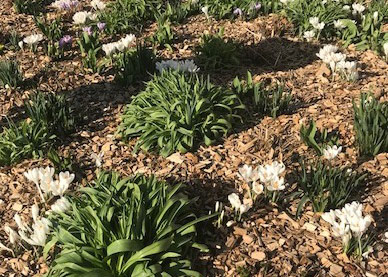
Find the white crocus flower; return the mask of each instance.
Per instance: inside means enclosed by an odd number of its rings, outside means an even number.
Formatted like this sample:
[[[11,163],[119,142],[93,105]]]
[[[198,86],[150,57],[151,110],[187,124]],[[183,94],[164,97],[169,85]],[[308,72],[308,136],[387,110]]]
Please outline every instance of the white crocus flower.
[[[336,215],[334,211],[335,210],[331,210],[328,212],[326,212],[321,215],[322,219],[323,219],[327,222],[332,225],[336,222]]]
[[[369,215],[368,215],[364,217],[353,217],[349,218],[350,228],[353,233],[356,237],[359,237],[363,235],[370,225],[372,221],[372,217]]]
[[[241,204],[239,210],[240,215],[241,215],[247,212],[251,207],[251,205],[249,204]]]
[[[270,191],[277,191],[284,190],[285,188],[285,182],[283,177],[280,177],[276,176],[268,183],[267,188]]]
[[[106,56],[110,56],[115,53],[117,49],[116,47],[116,43],[107,43],[109,44],[104,44],[102,45],[102,49],[105,53]]]
[[[310,42],[315,36],[315,31],[313,30],[308,31],[304,32],[303,37],[308,41],[306,42]]]
[[[336,68],[343,76],[346,80],[350,81],[354,81],[353,82],[359,79],[359,74],[357,68],[357,62],[353,61],[341,61],[337,63]]]
[[[53,195],[58,196],[63,196],[63,195],[68,188],[72,181],[74,180],[75,176],[74,174],[70,174],[67,170],[66,172],[60,172],[59,175],[59,180],[53,181],[51,190],[52,190]]]
[[[361,14],[364,12],[365,8],[366,7],[361,4],[357,3],[353,3],[352,6],[353,12],[352,12],[354,15],[358,13]]]
[[[43,40],[43,35],[41,34],[33,34],[28,36],[23,39],[23,42],[31,46],[34,45],[35,45],[39,42]]]
[[[236,193],[231,193],[233,194],[228,195],[228,199],[232,207],[233,208],[237,210],[240,210],[240,206],[242,205],[241,201],[239,197]]]
[[[21,41],[19,41],[18,45],[21,50],[25,49],[24,48],[24,44],[23,40]]]
[[[388,231],[384,233],[384,236],[383,241],[386,243],[388,243]]]
[[[243,179],[246,183],[254,182],[258,180],[259,179],[258,172],[257,170],[256,170],[252,167],[248,165],[245,165],[239,168],[239,177]]]
[[[270,182],[280,175],[282,173],[285,171],[285,167],[283,163],[280,163],[276,161],[272,163],[262,166],[262,165],[258,167],[258,173],[260,181],[265,184]]]
[[[71,206],[70,202],[65,197],[61,197],[51,206],[51,210],[56,213],[63,213],[67,211]]]
[[[345,25],[344,25],[342,20],[340,18],[339,20],[335,20],[334,23],[334,27],[338,29],[341,29],[345,28]]]
[[[82,11],[75,13],[73,16],[73,23],[77,25],[85,24],[87,19],[91,16],[91,13],[89,12]]]
[[[5,232],[8,236],[9,240],[11,244],[15,244],[20,238],[16,231],[15,231],[10,227],[7,225],[5,225],[4,230]]]
[[[51,167],[47,166],[46,168],[39,168],[40,184],[40,186],[43,192],[44,192],[47,194],[51,192],[52,188],[53,181],[53,177],[55,173],[55,169]]]
[[[14,219],[19,229],[19,230],[26,231],[27,231],[27,225],[24,223],[19,214],[15,214],[14,217]]]
[[[97,168],[100,168],[102,165],[103,161],[104,151],[101,151],[98,155],[94,153],[91,156],[92,158],[95,162]]]
[[[252,185],[252,189],[256,195],[258,195],[262,193],[263,193],[264,189],[264,186],[263,185],[256,182],[253,182]]]
[[[327,160],[331,160],[335,158],[342,150],[342,146],[338,147],[335,145],[333,146],[327,146],[327,148],[325,149],[323,149],[323,155]]]
[[[205,15],[208,19],[209,17],[209,13],[208,15],[209,7],[207,6],[205,6],[201,8],[201,10]]]
[[[383,46],[384,55],[386,56],[386,59],[388,59],[388,41],[384,43]]]
[[[24,175],[28,180],[32,182],[36,185],[40,196],[43,202],[45,202],[45,200],[44,196],[42,192],[42,190],[39,183],[40,181],[40,177],[39,170],[38,168],[34,168],[36,169],[28,170],[28,171],[24,173]]]
[[[310,19],[309,17],[309,22],[313,27],[314,29],[321,30],[324,28],[325,24],[324,22],[320,22],[318,17],[311,17]]]
[[[96,10],[101,10],[105,9],[106,5],[105,3],[100,0],[92,0],[91,2],[91,6]]]

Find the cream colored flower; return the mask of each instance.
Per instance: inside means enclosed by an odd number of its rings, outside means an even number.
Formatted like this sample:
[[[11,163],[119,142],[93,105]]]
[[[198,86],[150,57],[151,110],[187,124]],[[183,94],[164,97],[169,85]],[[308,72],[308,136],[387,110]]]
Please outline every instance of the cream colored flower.
[[[327,148],[325,149],[323,149],[323,155],[327,160],[331,160],[335,158],[342,150],[342,146],[338,147],[335,145],[333,146],[327,146]]]
[[[51,210],[56,213],[63,213],[67,211],[71,206],[70,202],[65,197],[61,197],[51,206]]]

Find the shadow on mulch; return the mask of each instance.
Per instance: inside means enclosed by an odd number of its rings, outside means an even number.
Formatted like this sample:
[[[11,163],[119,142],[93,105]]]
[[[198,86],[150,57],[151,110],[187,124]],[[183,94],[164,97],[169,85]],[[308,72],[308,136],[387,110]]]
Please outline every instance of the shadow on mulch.
[[[227,65],[223,68],[215,70],[203,70],[202,73],[210,75],[216,84],[225,84],[225,82],[230,82],[237,76],[245,77],[248,70],[254,75],[272,72],[293,70],[307,66],[319,58],[316,55],[320,46],[305,42],[287,40],[289,39],[286,38],[275,37],[266,39],[255,45],[239,45],[238,54],[240,58],[240,64],[237,66],[229,66]]]

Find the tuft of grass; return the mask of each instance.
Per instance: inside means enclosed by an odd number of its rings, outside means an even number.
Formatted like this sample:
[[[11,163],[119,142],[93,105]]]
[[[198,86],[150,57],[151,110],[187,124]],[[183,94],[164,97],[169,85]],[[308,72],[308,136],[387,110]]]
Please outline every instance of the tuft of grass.
[[[1,61],[0,62],[0,85],[4,87],[8,87],[15,88],[21,85],[23,80],[23,79],[22,75],[20,71],[18,62],[15,60],[3,60]]]
[[[353,99],[354,121],[354,128],[356,136],[356,143],[358,147],[360,155],[365,156],[373,156],[383,152],[388,152],[388,102],[383,102],[381,103],[371,94],[362,93],[358,105]]]
[[[271,116],[275,118],[279,115],[285,112],[293,99],[292,94],[285,89],[284,85],[280,84],[270,85],[272,86],[266,86],[262,83],[253,83],[251,72],[248,72],[246,81],[244,82],[237,77],[233,80],[233,89],[239,94],[246,104],[248,106],[253,106],[255,112],[258,112],[259,114]]]
[[[217,34],[207,34],[203,35],[200,45],[196,48],[198,62],[204,69],[208,70],[212,70],[234,66],[239,64],[238,48],[237,44],[231,41],[225,41],[223,38],[223,29],[220,29]]]
[[[141,149],[145,151],[157,151],[163,156],[167,156],[176,151],[185,152],[195,149],[201,143],[211,145],[231,131],[235,123],[242,120],[239,112],[245,109],[238,96],[231,91],[211,84],[209,78],[205,79],[194,74],[189,74],[168,70],[164,70],[161,75],[155,75],[153,79],[147,83],[146,89],[133,98],[132,102],[127,106],[123,114],[119,132],[125,140],[134,137],[139,137],[134,151]]]
[[[351,198],[351,194],[357,190],[366,177],[366,174],[361,175],[348,168],[337,168],[320,160],[316,162],[308,164],[306,165],[303,161],[301,164],[301,170],[299,174],[299,186],[302,191],[298,194],[301,198],[297,211],[297,216],[299,216],[306,202],[311,202],[314,212],[323,212],[343,207]]]

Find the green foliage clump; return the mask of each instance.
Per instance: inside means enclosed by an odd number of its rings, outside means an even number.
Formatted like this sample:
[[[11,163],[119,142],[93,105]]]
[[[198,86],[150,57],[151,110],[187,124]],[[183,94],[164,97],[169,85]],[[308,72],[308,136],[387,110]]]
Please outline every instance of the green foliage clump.
[[[217,19],[231,18],[235,18],[240,15],[233,13],[237,8],[241,9],[242,14],[242,18],[249,20],[255,18],[259,15],[264,15],[275,12],[279,10],[281,6],[280,1],[276,0],[264,0],[260,1],[246,0],[205,0],[201,1],[201,6],[207,6],[209,9],[209,15]]]
[[[66,99],[64,95],[59,95],[51,93],[45,94],[40,92],[30,96],[29,100],[25,102],[26,112],[27,116],[34,122],[39,122],[47,128],[48,132],[55,135],[59,137],[64,136],[72,132],[75,128],[75,119],[72,110],[68,104]]]
[[[243,83],[237,76],[233,82],[233,88],[241,97],[245,102],[247,106],[253,105],[254,111],[259,113],[263,115],[267,115],[271,116],[275,118],[280,114],[285,112],[288,108],[289,105],[292,100],[292,96],[291,93],[285,91],[284,85],[277,84],[271,87],[267,87],[262,83],[253,83],[251,72],[247,72],[247,80]]]
[[[100,20],[106,23],[106,27],[105,31],[109,34],[116,34],[128,32],[135,32],[141,30],[146,21],[154,18],[154,14],[158,14],[161,9],[162,3],[164,1],[156,0],[118,0],[116,1],[111,1],[105,10],[101,12],[100,16]]]
[[[3,88],[4,87],[8,86],[12,88],[15,88],[21,85],[23,78],[21,73],[19,69],[19,65],[17,61],[15,60],[3,60],[1,61],[0,62],[0,84]]]
[[[166,183],[158,180],[154,177],[137,176],[123,179],[114,173],[101,173],[93,187],[81,188],[81,195],[72,199],[72,209],[66,214],[55,215],[52,219],[54,230],[52,238],[45,247],[46,254],[53,245],[59,246],[59,252],[54,258],[48,276],[187,276],[201,276],[198,272],[193,270],[189,255],[195,248],[206,251],[206,246],[196,243],[196,224],[213,216],[212,214],[198,219],[191,209],[193,201],[181,192],[181,185],[170,186]]]
[[[353,100],[354,118],[354,126],[356,137],[356,142],[358,146],[360,154],[366,156],[373,156],[383,152],[388,152],[388,102],[384,102],[380,103],[375,97],[370,94],[362,93],[358,106]]]
[[[303,124],[301,125],[300,132],[300,136],[301,138],[307,146],[313,148],[319,156],[323,155],[323,150],[328,146],[338,145],[338,136],[334,133],[329,133],[325,128],[321,131],[317,129],[316,124],[314,120],[311,120],[308,127]]]
[[[49,133],[42,123],[29,122],[25,120],[16,125],[13,121],[9,121],[8,127],[5,127],[0,135],[0,164],[1,166],[14,164],[23,159],[30,158],[35,158],[42,157],[44,152],[55,140],[55,135],[50,135]]]
[[[77,43],[79,46],[82,57],[83,66],[86,68],[90,69],[94,72],[98,72],[100,68],[98,61],[97,55],[101,48],[101,44],[99,40],[98,32],[91,30],[91,32],[85,31],[82,32],[81,36],[77,39]]]
[[[45,0],[13,0],[13,5],[15,12],[20,13],[31,14],[31,15],[39,13],[45,3]]]
[[[314,164],[308,164],[306,167],[305,163],[301,163],[301,169],[299,181],[299,186],[302,191],[298,194],[301,198],[297,211],[298,216],[306,202],[311,202],[314,212],[323,212],[343,207],[345,203],[347,203],[350,198],[352,193],[356,191],[360,186],[366,175],[361,175],[356,172],[352,172],[349,168],[336,168],[320,160]]]
[[[160,76],[155,75],[153,80],[149,81],[145,90],[133,98],[132,102],[125,109],[119,130],[124,140],[133,137],[139,137],[134,151],[141,149],[146,151],[155,150],[165,157],[176,151],[186,152],[195,148],[198,144],[204,143],[209,146],[231,131],[234,123],[241,120],[239,113],[244,108],[238,96],[233,92],[211,84],[209,78],[205,80],[195,74],[191,75],[174,71],[164,70]]]
[[[34,20],[36,25],[48,40],[48,43],[46,49],[47,54],[51,57],[57,57],[61,55],[61,52],[59,48],[59,41],[60,39],[63,35],[63,28],[62,23],[60,18],[58,18],[50,22],[47,18],[43,17],[34,17]]]
[[[317,36],[321,36],[324,38],[331,38],[335,37],[336,33],[336,29],[334,27],[334,20],[345,19],[351,17],[351,11],[343,9],[343,5],[350,1],[328,1],[324,3],[320,0],[313,0],[309,1],[303,0],[296,0],[288,3],[285,8],[285,12],[288,18],[293,24],[295,29],[295,33],[302,35],[306,31],[312,30],[314,29],[309,20],[312,17],[318,17],[320,22],[325,22],[325,27],[320,32]]]
[[[129,49],[124,52],[120,52],[114,55],[113,60],[113,67],[115,74],[115,79],[120,85],[127,86],[143,79],[149,73],[153,73],[155,69],[155,56],[151,50],[142,45],[138,45],[136,49]]]
[[[34,95],[25,103],[26,109],[26,113],[29,119],[16,123],[9,121],[8,127],[4,128],[0,136],[0,165],[10,165],[18,162],[22,159],[44,157],[46,150],[53,146],[60,136],[67,134],[74,128],[74,119],[71,113],[71,110],[62,96],[38,94]]]
[[[223,38],[223,29],[220,29],[218,33],[213,35],[209,34],[203,35],[201,43],[196,50],[198,54],[197,58],[200,65],[205,69],[212,69],[210,70],[219,69],[224,67],[228,67],[239,64],[238,48],[237,44],[231,41],[225,41]]]
[[[172,44],[175,38],[170,21],[169,20],[166,16],[162,15],[161,16],[157,18],[157,23],[158,27],[155,33],[151,38],[152,43],[154,44],[158,44],[159,46],[163,46],[172,50],[171,48],[171,44]]]

